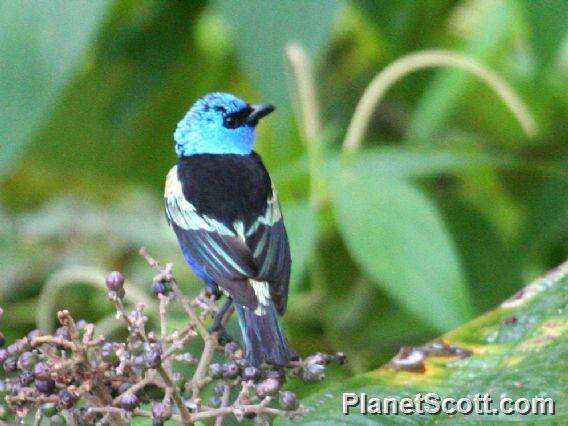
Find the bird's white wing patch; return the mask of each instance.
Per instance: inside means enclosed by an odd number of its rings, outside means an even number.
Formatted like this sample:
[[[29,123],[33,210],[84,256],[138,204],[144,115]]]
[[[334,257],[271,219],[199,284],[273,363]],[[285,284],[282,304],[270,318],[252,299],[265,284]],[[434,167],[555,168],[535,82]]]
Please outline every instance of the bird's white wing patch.
[[[282,216],[280,208],[276,191],[272,184],[272,193],[271,197],[267,201],[267,206],[265,211],[263,215],[258,218],[249,228],[246,233],[246,236],[250,236],[256,232],[258,228],[261,224],[269,226],[272,226],[280,220],[281,220]]]
[[[182,187],[177,175],[177,166],[174,166],[167,175],[164,195],[166,204],[166,213],[169,221],[174,223],[179,227],[186,230],[202,230],[210,232],[215,232],[224,235],[236,237],[235,233],[222,223],[205,215],[198,214],[194,205],[185,199],[183,194]]]
[[[269,283],[265,281],[257,281],[249,278],[249,282],[253,289],[258,302],[257,307],[254,311],[254,315],[264,315],[266,312],[266,307],[268,307],[270,303],[270,298]]]

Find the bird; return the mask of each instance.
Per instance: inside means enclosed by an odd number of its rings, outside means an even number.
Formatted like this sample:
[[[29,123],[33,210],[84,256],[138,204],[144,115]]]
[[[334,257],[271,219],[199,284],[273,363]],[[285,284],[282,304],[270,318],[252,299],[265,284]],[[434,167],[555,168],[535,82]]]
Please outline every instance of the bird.
[[[178,162],[167,174],[164,195],[166,218],[176,235],[186,262],[216,298],[226,295],[228,299],[213,319],[212,331],[221,331],[221,317],[234,304],[245,348],[245,356],[249,364],[258,367],[264,363],[283,367],[299,357],[289,345],[279,319],[286,311],[291,265],[290,247],[276,190],[259,154],[254,151],[259,121],[276,109],[271,104],[250,104],[229,93],[215,92],[206,95],[195,102],[178,124],[174,133],[175,146]]]

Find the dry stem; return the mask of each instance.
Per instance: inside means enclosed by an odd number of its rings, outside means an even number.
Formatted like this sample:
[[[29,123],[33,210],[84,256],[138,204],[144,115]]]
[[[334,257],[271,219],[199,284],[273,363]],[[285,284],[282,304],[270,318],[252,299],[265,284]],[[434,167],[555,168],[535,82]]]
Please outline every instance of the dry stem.
[[[171,264],[166,265],[166,267],[162,267],[157,260],[154,259],[148,252],[144,246],[138,251],[146,260],[150,266],[154,269],[169,282],[176,297],[190,318],[195,322],[198,329],[204,340],[209,334],[203,323],[191,305],[191,303],[183,294],[179,288],[176,281],[171,274]]]
[[[376,76],[365,90],[356,108],[346,134],[343,146],[344,152],[354,152],[359,148],[369,124],[372,114],[390,87],[399,80],[410,73],[424,68],[437,67],[454,67],[470,72],[482,80],[498,95],[518,121],[527,135],[532,138],[537,132],[537,125],[528,110],[512,88],[493,71],[468,57],[457,53],[441,50],[428,50],[410,54],[398,59],[389,65]]]

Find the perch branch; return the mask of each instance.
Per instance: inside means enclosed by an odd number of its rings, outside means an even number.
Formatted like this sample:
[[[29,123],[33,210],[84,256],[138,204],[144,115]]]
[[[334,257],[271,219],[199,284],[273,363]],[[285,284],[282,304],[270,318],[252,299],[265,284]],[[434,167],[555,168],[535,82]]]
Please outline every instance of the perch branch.
[[[183,294],[179,288],[176,281],[171,274],[171,266],[167,268],[162,267],[157,260],[154,259],[148,252],[144,246],[138,251],[146,260],[150,266],[165,277],[169,282],[175,295],[190,318],[195,322],[198,329],[205,340],[209,334],[203,323],[191,305],[191,303]]]

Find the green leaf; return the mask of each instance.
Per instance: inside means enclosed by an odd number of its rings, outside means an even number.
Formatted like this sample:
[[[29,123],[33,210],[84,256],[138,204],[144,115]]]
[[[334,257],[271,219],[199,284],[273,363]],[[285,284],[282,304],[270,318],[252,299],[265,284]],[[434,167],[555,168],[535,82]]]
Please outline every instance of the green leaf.
[[[521,281],[521,268],[519,256],[515,255],[518,251],[518,247],[510,242],[505,242],[494,223],[482,212],[475,207],[463,197],[453,197],[447,192],[438,197],[438,203],[447,222],[449,230],[454,237],[475,306],[478,312],[484,312],[492,308],[509,295],[516,291]]]
[[[445,29],[445,22],[455,2],[451,0],[427,0],[419,1],[393,0],[379,3],[375,0],[364,0],[356,2],[372,23],[376,25],[381,34],[386,38],[388,52],[400,54],[428,47],[440,37]]]
[[[466,171],[477,171],[484,169],[502,168],[535,170],[541,168],[545,170],[546,165],[533,162],[527,163],[517,160],[511,156],[503,156],[496,154],[487,154],[480,152],[455,151],[439,149],[421,149],[402,147],[383,146],[378,148],[367,148],[363,151],[352,154],[352,161],[357,163],[360,168],[373,169],[385,175],[401,177],[430,177],[444,173],[458,173]],[[329,170],[333,173],[337,172],[341,166],[341,156],[336,156],[328,162]]]
[[[525,10],[526,15],[530,25],[530,31],[533,44],[533,51],[538,59],[539,67],[543,68],[550,64],[555,58],[559,51],[568,34],[568,3],[564,0],[548,0],[544,1],[526,0],[522,0],[521,3]]]
[[[404,180],[384,174],[380,169],[365,167],[354,160],[344,167],[336,177],[333,196],[338,219],[338,226],[354,258],[375,281],[385,291],[399,303],[405,306],[429,324],[440,330],[447,330],[470,318],[471,306],[455,248],[435,206],[417,189]]]
[[[44,128],[31,143],[25,165],[19,164],[18,178],[41,182],[34,186],[33,197],[41,188],[45,174],[49,173],[51,187],[65,188],[65,192],[85,193],[77,189],[81,184],[92,194],[102,193],[106,196],[123,190],[119,182],[153,183],[156,188],[162,187],[167,171],[175,162],[172,134],[176,124],[195,100],[213,89],[224,90],[236,79],[233,63],[227,56],[209,58],[197,43],[192,22],[198,23],[204,8],[204,0],[184,2],[119,2],[110,17],[105,23],[95,44],[89,67],[77,77],[59,100]]]
[[[289,105],[288,82],[284,77],[287,69],[283,47],[293,39],[303,45],[314,62],[318,61],[327,45],[335,18],[343,8],[343,2],[339,0],[329,0],[301,1],[285,0],[277,2],[268,2],[260,0],[249,0],[245,2],[238,0],[226,0],[213,3],[215,7],[231,27],[238,55],[246,72],[251,78],[253,86],[257,87],[266,98],[278,105]]]
[[[261,0],[218,0],[213,3],[215,9],[229,25],[234,39],[237,57],[243,70],[250,79],[251,85],[260,92],[263,101],[275,104],[279,109],[272,119],[275,126],[274,137],[278,142],[271,144],[271,150],[283,153],[291,138],[289,118],[292,112],[291,99],[289,95],[290,81],[286,77],[288,69],[284,49],[287,43],[294,41],[298,42],[305,48],[313,63],[317,64],[327,47],[335,20],[344,7],[344,2],[340,0],[282,0],[275,3]]]
[[[428,86],[416,107],[411,120],[409,130],[407,135],[409,139],[421,142],[432,142],[432,137],[438,132],[459,103],[468,98],[464,93],[476,77],[462,71],[452,70],[442,70]],[[510,5],[506,2],[494,2],[488,9],[482,18],[482,22],[474,35],[463,48],[463,52],[471,58],[485,63],[500,49],[504,39],[510,34],[511,28],[510,22],[513,11]]]
[[[568,164],[566,162],[564,178],[557,178],[549,179],[537,187],[537,189],[530,199],[528,214],[522,228],[521,241],[522,254],[527,257],[533,254],[543,254],[554,244],[568,239],[568,177]]]
[[[316,240],[316,216],[312,208],[307,202],[301,203],[287,203],[282,205],[283,214],[290,243],[292,259],[291,286],[291,291],[295,291],[299,289],[299,284],[315,246]]]
[[[302,425],[357,424],[414,424],[435,423],[470,424],[490,420],[494,423],[503,421],[527,423],[539,422],[559,424],[565,424],[568,419],[568,303],[568,262],[524,288],[498,308],[443,336],[442,340],[447,343],[471,351],[471,356],[465,357],[428,355],[424,361],[425,372],[398,371],[387,365],[375,371],[357,376],[311,396],[302,402],[311,411],[300,420]],[[551,397],[556,403],[555,417],[526,415],[498,416],[449,416],[441,414],[431,418],[415,415],[361,416],[356,408],[347,417],[341,413],[343,392],[367,393],[369,397],[413,398],[418,393],[435,393],[442,397],[460,398],[489,393],[494,401],[494,408],[501,397],[518,398]]]
[[[62,0],[56,0],[48,2],[14,2],[8,1],[0,3],[0,55],[2,62],[0,69],[0,96],[3,106],[3,111],[0,115],[0,138],[3,142],[0,152],[0,176],[6,174],[33,134],[45,119],[50,107],[78,64],[78,60],[84,53],[107,8],[108,0],[95,0],[87,2],[69,2]]]

